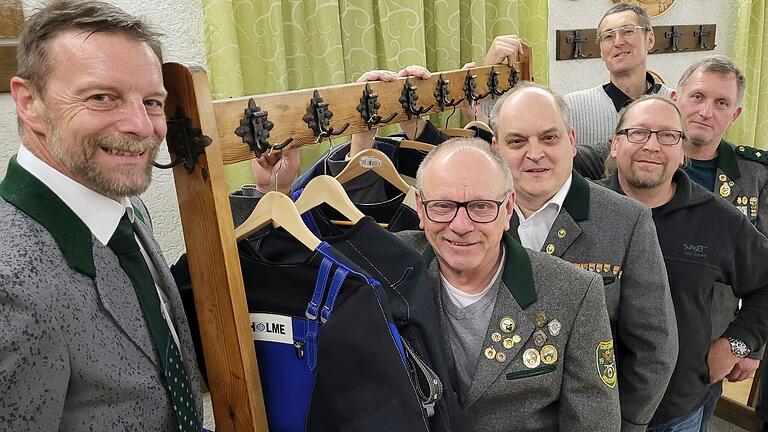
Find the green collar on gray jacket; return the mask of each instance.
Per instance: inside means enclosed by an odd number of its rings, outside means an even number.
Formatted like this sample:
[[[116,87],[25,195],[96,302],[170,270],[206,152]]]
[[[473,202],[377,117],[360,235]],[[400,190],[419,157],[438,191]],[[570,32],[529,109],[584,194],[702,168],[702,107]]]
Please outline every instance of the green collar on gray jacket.
[[[0,196],[28,216],[42,225],[54,238],[69,266],[73,269],[85,275],[94,278],[96,274],[92,250],[92,236],[90,231],[78,216],[51,190],[17,163],[15,155],[9,163],[6,175],[0,185]]]
[[[506,255],[502,280],[505,285],[522,309],[525,309],[537,300],[537,296],[533,280],[532,269],[530,259],[526,251],[518,241],[514,240],[506,231],[502,237],[502,241],[505,247]],[[436,256],[432,247],[428,246],[421,255],[428,267]]]
[[[736,154],[733,145],[724,139],[722,139],[718,147],[718,166],[731,180],[737,179],[741,176],[739,167],[738,166]]]
[[[589,211],[590,197],[588,181],[574,170],[571,185],[567,195],[563,203],[563,206],[574,221],[582,221],[588,219],[589,215]]]

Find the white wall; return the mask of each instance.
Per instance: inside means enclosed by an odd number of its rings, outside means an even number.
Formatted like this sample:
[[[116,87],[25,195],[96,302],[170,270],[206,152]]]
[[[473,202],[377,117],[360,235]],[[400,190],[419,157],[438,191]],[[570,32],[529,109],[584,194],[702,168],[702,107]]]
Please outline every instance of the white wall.
[[[564,93],[595,86],[609,82],[608,73],[601,59],[569,60],[555,60],[556,30],[564,30],[582,28],[596,28],[603,13],[614,4],[609,0],[549,0],[549,40],[550,62],[549,83],[557,92]],[[735,23],[735,3],[739,0],[677,0],[666,13],[652,20],[652,25],[717,24],[716,45],[714,51],[648,55],[649,68],[659,74],[667,84],[674,88],[682,72],[691,64],[701,57],[715,53],[728,55],[732,51]],[[662,35],[656,34],[657,46],[666,42]]]
[[[163,43],[163,51],[164,61],[172,61],[190,64],[205,65],[205,49],[203,35],[203,21],[201,0],[107,0],[128,12],[144,17],[164,34]],[[153,174],[153,181],[148,191],[142,196],[151,212],[155,234],[169,262],[173,263],[184,250],[183,238],[172,174],[169,170],[155,170]],[[0,179],[4,176],[8,161],[19,147],[14,104],[9,94],[0,94]],[[22,0],[25,16],[28,16],[44,2],[40,0]],[[169,157],[164,144],[159,159],[168,162]]]

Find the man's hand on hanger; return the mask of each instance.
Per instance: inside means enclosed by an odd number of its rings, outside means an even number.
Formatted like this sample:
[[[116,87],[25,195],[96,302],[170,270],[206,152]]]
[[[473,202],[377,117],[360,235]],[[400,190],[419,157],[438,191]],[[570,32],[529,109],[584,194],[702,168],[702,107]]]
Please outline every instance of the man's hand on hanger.
[[[299,148],[292,148],[284,151],[274,151],[270,153],[265,153],[259,158],[252,160],[252,171],[256,181],[257,189],[261,192],[265,193],[276,190],[286,194],[290,193],[292,184],[299,174],[300,158]]]

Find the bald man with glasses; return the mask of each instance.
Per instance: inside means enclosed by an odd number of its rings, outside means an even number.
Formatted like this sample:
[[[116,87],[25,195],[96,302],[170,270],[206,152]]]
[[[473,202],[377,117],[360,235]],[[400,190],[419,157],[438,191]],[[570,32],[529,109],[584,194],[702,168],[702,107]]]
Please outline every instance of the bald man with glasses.
[[[621,423],[619,408],[616,362],[601,278],[546,254],[526,249],[505,232],[509,228],[515,197],[512,175],[506,162],[496,149],[479,139],[452,139],[440,145],[425,158],[417,173],[417,207],[422,230],[397,233],[399,237],[422,254],[429,266],[447,348],[446,357],[453,359],[455,382],[472,431],[530,430],[543,431],[574,430],[619,431]]]

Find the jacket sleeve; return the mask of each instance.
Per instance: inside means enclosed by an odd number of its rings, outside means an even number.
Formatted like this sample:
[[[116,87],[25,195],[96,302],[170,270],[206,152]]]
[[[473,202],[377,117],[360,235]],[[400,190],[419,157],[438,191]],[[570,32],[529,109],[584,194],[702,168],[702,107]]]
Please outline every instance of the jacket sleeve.
[[[621,422],[618,388],[616,377],[615,359],[609,319],[605,303],[603,282],[598,275],[592,275],[588,288],[581,302],[573,324],[563,362],[563,377],[559,413],[560,430],[587,431],[619,431]]]
[[[768,339],[768,306],[768,268],[765,264],[765,260],[768,255],[768,239],[764,236],[748,221],[746,217],[740,214],[742,220],[739,228],[730,239],[734,244],[733,252],[730,257],[730,264],[728,270],[730,282],[734,295],[742,300],[742,305],[736,317],[725,332],[724,336],[737,338],[745,342],[752,351],[762,348]]]
[[[639,214],[632,232],[620,282],[620,297],[617,327],[620,366],[619,383],[622,417],[622,431],[645,430],[664,394],[675,366],[678,353],[678,336],[676,318],[665,265],[650,210],[643,208]]]
[[[577,145],[577,152],[574,158],[574,169],[584,177],[593,180],[599,180],[605,177],[605,162],[610,153],[610,149],[611,143],[608,141],[596,146],[586,145]]]
[[[12,280],[12,276],[0,271],[0,389],[0,422],[6,430],[43,431],[59,430],[70,374],[67,349],[61,342],[66,338],[61,333],[55,319],[44,304],[29,294],[29,289]]]

